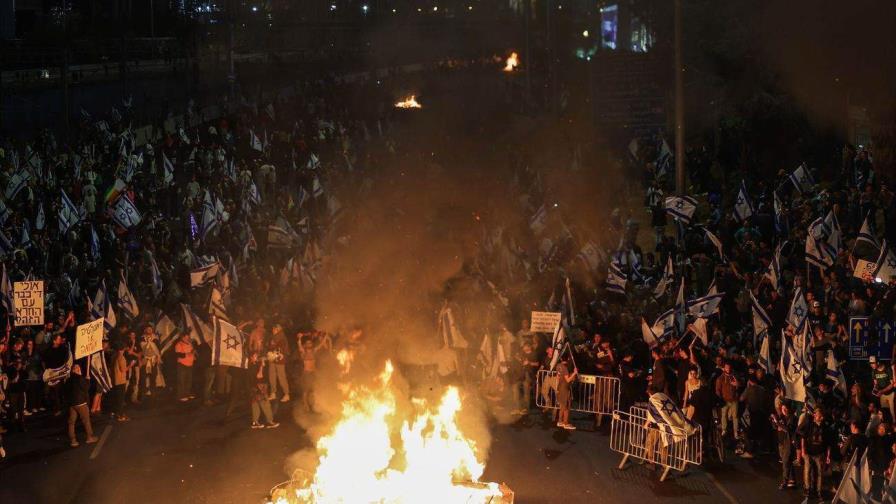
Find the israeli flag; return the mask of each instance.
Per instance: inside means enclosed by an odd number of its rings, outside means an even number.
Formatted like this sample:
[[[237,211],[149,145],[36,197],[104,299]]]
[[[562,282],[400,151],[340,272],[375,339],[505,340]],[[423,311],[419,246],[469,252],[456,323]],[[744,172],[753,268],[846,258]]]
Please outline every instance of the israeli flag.
[[[6,205],[4,201],[0,201],[0,226],[4,225],[7,220],[11,216],[12,212]],[[38,219],[40,219],[42,212],[43,206],[41,201],[39,209]],[[43,221],[38,220],[38,223]]]
[[[764,337],[760,346],[759,358],[757,364],[767,373],[772,373],[774,370],[770,355],[769,340],[769,336],[767,332]]]
[[[856,249],[861,244],[865,244],[877,251],[881,248],[880,243],[875,236],[869,222],[869,213],[865,218],[856,239],[855,244]]]
[[[205,190],[203,209],[199,233],[200,239],[205,239],[209,232],[217,228],[219,221],[217,208],[208,190]]]
[[[651,395],[647,403],[647,413],[648,421],[656,425],[662,434],[661,438],[664,446],[684,441],[697,431],[697,425],[686,417],[686,416],[676,403],[666,393],[658,392]]]
[[[831,502],[844,502],[848,504],[871,503],[878,502],[872,498],[872,484],[870,468],[868,460],[868,448],[861,450],[855,450],[849,463],[845,468],[842,479]],[[887,490],[887,494],[881,502],[893,502],[893,498]]]
[[[742,180],[734,207],[734,214],[737,219],[742,222],[754,214],[753,204],[746,189],[744,181]]]
[[[312,152],[309,157],[308,161],[306,163],[306,168],[310,170],[316,169],[320,167],[320,162],[319,158],[316,154]]]
[[[154,327],[154,332],[159,336],[159,346],[161,350],[160,353],[163,355],[177,341],[178,329],[176,326],[167,315],[163,314]]]
[[[833,211],[829,211],[824,221],[825,227],[827,233],[826,236],[825,245],[829,253],[832,257],[836,257],[843,248],[842,232],[839,223],[839,221]]]
[[[20,236],[19,245],[21,249],[27,249],[31,246],[31,242],[30,235],[28,231],[27,221],[25,221],[25,225],[22,226],[22,231]]]
[[[217,287],[213,287],[211,291],[208,313],[213,317],[219,318],[226,321],[229,321],[229,317],[227,316],[222,293]]]
[[[719,312],[719,306],[725,294],[726,293],[714,293],[692,300],[688,302],[688,314],[693,317],[698,318],[706,318]]]
[[[261,141],[258,137],[253,130],[250,130],[250,147],[255,150],[261,152],[263,151],[263,146]]]
[[[815,184],[808,169],[805,164],[800,164],[788,177],[797,190],[803,193],[811,192]]]
[[[784,209],[783,204],[778,195],[777,191],[773,191],[773,198],[774,220],[775,230],[778,235],[786,235],[789,227],[786,220],[786,216],[784,214]]]
[[[655,162],[656,168],[656,175],[658,178],[663,176],[670,172],[674,159],[674,155],[666,140],[662,138],[658,151],[658,155]]]
[[[193,270],[190,275],[191,279],[191,287],[196,287],[208,284],[218,273],[220,265],[217,261]]]
[[[622,295],[625,295],[626,280],[626,276],[615,261],[610,263],[609,268],[606,287],[607,291]]]
[[[891,250],[886,241],[884,240],[881,247],[881,251],[876,263],[876,267],[873,274],[875,281],[885,283],[889,283],[892,277],[896,276],[896,255],[892,249]]]
[[[65,235],[77,224],[84,218],[84,211],[74,205],[67,195],[64,190],[61,190],[61,205],[59,211],[59,229],[61,234]]]
[[[96,381],[98,390],[102,393],[107,393],[111,390],[113,385],[103,352],[99,351],[90,355],[89,360],[89,376]]]
[[[211,339],[212,355],[212,365],[229,366],[246,369],[248,368],[248,352],[246,348],[247,339],[243,333],[234,325],[224,320],[213,316],[214,334]]]
[[[833,350],[827,350],[826,361],[826,377],[835,383],[834,390],[838,392],[844,399],[848,397],[847,383],[843,372],[840,367],[840,363],[835,359]]]
[[[98,236],[93,226],[91,224],[90,247],[90,254],[91,258],[95,261],[99,260],[101,256],[101,248]]]
[[[44,209],[43,202],[41,201],[38,206],[37,215],[35,219],[35,229],[39,231],[43,231],[46,225],[46,221]],[[2,225],[6,218],[2,216],[2,209],[0,209],[0,225]],[[2,208],[5,209],[5,206]]]
[[[14,296],[13,286],[8,275],[5,262],[2,265],[2,279],[0,279],[0,301],[8,317],[14,313],[13,308],[13,294]]]
[[[781,264],[780,258],[783,244],[778,244],[773,255],[768,268],[764,275],[769,281],[774,289],[780,293],[783,292],[783,286],[780,263]]]
[[[808,314],[808,307],[801,288],[797,287],[794,294],[786,321],[793,327],[795,333],[798,333],[802,331],[806,322]]]
[[[206,323],[199,319],[193,311],[185,304],[181,304],[185,326],[190,333],[192,339],[197,343],[201,343],[203,342],[210,343],[215,338],[211,330]]]
[[[655,348],[659,343],[659,338],[656,332],[654,332],[654,328],[648,325],[643,317],[641,319],[641,325],[642,337],[644,341],[650,348]],[[660,335],[662,335],[662,328],[660,328]]]
[[[834,261],[826,247],[820,245],[818,239],[812,236],[812,233],[808,233],[806,238],[805,251],[805,260],[809,263],[816,266],[821,269],[825,270],[833,265]]]
[[[674,282],[674,274],[673,263],[671,255],[667,259],[667,263],[663,274],[654,291],[654,297],[658,298],[664,295],[668,286]]]
[[[31,178],[31,173],[20,167],[10,178],[5,193],[5,197],[7,201],[14,199],[19,192],[26,187]]]
[[[129,290],[127,284],[123,275],[122,275],[119,282],[117,294],[118,294],[118,300],[117,304],[122,311],[127,314],[133,319],[135,319],[139,316],[140,310],[134,297]]]
[[[317,198],[324,194],[324,190],[318,176],[315,176],[312,182],[312,197]]]
[[[172,162],[166,155],[163,150],[162,155],[162,176],[163,186],[167,186],[173,183],[174,177],[174,166]]]
[[[720,258],[723,262],[727,262],[727,259],[724,253],[721,241],[717,236],[706,228],[704,228],[705,233],[707,238],[716,248],[718,252]]]
[[[153,255],[150,255],[150,262],[152,281],[152,289],[153,295],[157,297],[162,292],[163,286],[163,282],[160,271],[156,262]]]
[[[140,223],[142,218],[140,213],[134,204],[126,194],[122,194],[118,198],[111,209],[111,218],[116,224],[125,229],[129,229],[136,226]]]
[[[675,333],[675,316],[676,314],[674,309],[669,309],[658,317],[652,326],[652,331],[662,339],[669,337]]]
[[[771,326],[771,322],[769,317],[764,309],[760,304],[751,291],[748,290],[750,296],[752,312],[752,317],[754,332],[754,337],[757,337],[768,330]]]
[[[697,208],[697,201],[693,198],[689,196],[668,196],[665,201],[665,206],[666,212],[685,224],[690,224],[692,218]]]
[[[105,282],[103,280],[95,295],[93,302],[89,304],[90,312],[93,321],[99,318],[104,318],[104,326],[107,332],[115,328],[117,324],[117,320],[106,289]]]
[[[794,401],[801,402],[806,402],[806,390],[804,381],[805,371],[801,361],[797,356],[791,344],[787,341],[786,337],[782,337],[783,347],[780,361],[779,370],[785,390],[785,397]]]

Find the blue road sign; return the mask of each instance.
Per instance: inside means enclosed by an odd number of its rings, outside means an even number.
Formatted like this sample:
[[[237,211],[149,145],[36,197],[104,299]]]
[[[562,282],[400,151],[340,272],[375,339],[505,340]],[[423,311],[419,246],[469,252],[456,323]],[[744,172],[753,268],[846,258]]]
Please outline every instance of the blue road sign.
[[[896,338],[896,323],[890,321],[880,320],[877,325],[878,332],[876,344],[873,348],[869,348],[869,351],[874,353],[879,359],[886,360],[890,360],[892,356],[894,341]]]
[[[851,317],[849,320],[849,358],[855,360],[862,360],[867,359],[869,355],[868,348],[870,321],[869,317]]]

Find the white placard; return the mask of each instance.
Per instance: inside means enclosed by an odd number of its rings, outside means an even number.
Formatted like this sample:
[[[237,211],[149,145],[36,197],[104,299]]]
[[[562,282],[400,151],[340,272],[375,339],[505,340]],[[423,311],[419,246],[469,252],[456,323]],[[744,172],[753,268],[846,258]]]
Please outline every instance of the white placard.
[[[37,281],[32,281],[14,282],[14,294],[15,326],[44,325],[44,283],[41,279]]]
[[[76,360],[102,350],[102,346],[104,333],[104,318],[99,318],[91,322],[84,324],[78,326],[76,332],[75,356]]]
[[[537,332],[551,333],[555,332],[560,323],[562,314],[559,312],[546,312],[532,311],[531,316],[530,331]]]

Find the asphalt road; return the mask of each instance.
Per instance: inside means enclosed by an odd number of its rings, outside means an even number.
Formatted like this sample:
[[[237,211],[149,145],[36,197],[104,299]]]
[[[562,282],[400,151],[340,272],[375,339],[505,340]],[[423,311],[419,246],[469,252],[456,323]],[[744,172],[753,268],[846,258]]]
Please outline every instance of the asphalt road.
[[[96,434],[104,438],[99,444],[68,448],[62,418],[47,417],[30,419],[29,433],[6,436],[8,458],[0,464],[0,503],[240,503],[258,504],[273,485],[287,478],[284,461],[292,454],[311,443],[302,430],[290,420],[290,408],[283,408],[276,414],[283,424],[276,430],[249,430],[247,410],[225,417],[224,406],[205,407],[197,403],[182,404],[160,399],[131,407],[132,422],[122,423],[95,420]],[[580,430],[569,432],[552,427],[540,413],[534,413],[512,424],[492,426],[493,441],[484,480],[505,482],[515,491],[517,503],[635,503],[660,501],[705,503],[747,502],[802,502],[802,496],[796,491],[778,492],[778,465],[770,456],[749,461],[734,459],[722,465],[709,463],[660,483],[658,473],[645,466],[630,463],[625,470],[616,469],[621,457],[610,451],[608,433],[589,431],[590,420],[579,418]]]

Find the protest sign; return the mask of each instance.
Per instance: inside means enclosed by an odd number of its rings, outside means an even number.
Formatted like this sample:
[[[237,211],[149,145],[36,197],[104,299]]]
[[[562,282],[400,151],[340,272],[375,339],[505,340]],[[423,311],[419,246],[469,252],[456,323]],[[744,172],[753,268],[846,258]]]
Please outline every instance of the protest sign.
[[[91,322],[77,326],[76,334],[75,358],[78,359],[102,350],[102,346],[104,331],[104,318],[101,317]]]
[[[15,326],[44,325],[44,281],[32,281],[14,282],[14,298]]]
[[[561,320],[561,312],[547,312],[531,311],[531,317],[530,330],[533,332],[538,332],[553,333],[557,328]]]

